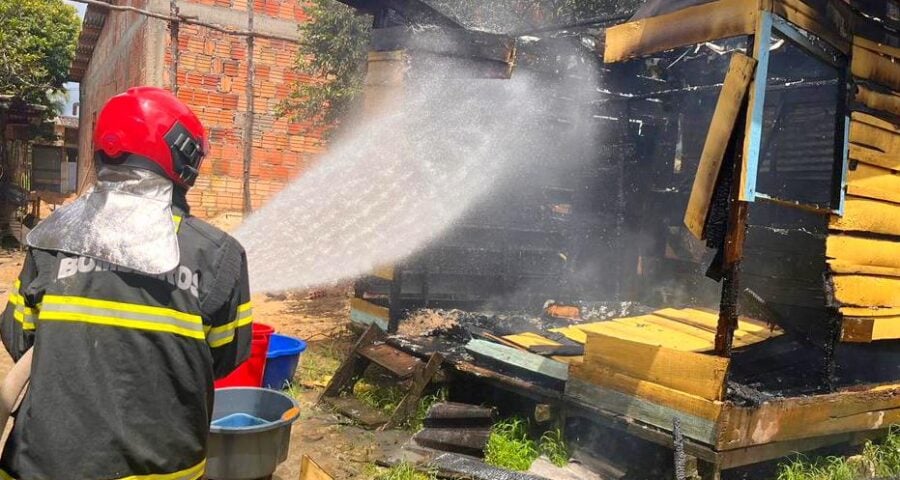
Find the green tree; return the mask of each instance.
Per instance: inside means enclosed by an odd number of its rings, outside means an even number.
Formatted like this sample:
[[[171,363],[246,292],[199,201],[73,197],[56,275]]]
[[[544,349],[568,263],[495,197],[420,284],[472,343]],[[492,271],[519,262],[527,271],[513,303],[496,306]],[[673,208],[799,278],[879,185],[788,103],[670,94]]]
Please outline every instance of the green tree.
[[[311,122],[311,126],[323,128],[327,136],[340,123],[340,119],[352,108],[362,91],[366,59],[372,21],[370,16],[360,15],[353,9],[335,0],[312,0],[304,8],[310,20],[300,26],[300,42],[294,70],[307,78],[295,83],[288,98],[279,105],[279,114],[297,122]]]
[[[59,97],[67,78],[70,65],[74,57],[76,43],[81,24],[74,7],[65,4],[60,0],[0,0],[0,95],[11,96],[15,100],[47,107],[47,117],[55,116]]]

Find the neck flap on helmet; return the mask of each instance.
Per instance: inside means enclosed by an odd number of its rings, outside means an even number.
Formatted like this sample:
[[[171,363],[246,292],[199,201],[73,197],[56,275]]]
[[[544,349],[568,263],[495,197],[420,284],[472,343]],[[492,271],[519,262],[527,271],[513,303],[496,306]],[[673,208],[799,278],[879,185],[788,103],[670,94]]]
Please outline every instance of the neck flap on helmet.
[[[120,165],[107,165],[100,168],[96,185],[72,203],[58,209],[26,235],[26,243],[33,248],[58,251],[92,258],[147,274],[162,274],[174,269],[180,264],[180,252],[177,235],[177,225],[172,212],[173,182],[149,170]]]

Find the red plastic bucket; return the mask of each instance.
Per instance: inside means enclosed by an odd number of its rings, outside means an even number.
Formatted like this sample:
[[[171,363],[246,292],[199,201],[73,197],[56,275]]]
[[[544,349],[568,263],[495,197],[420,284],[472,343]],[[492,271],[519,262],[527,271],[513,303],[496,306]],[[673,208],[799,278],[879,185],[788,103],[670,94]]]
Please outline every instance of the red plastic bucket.
[[[261,387],[262,385],[270,336],[274,333],[274,328],[268,325],[260,323],[254,323],[252,326],[253,332],[251,344],[251,354],[247,361],[238,366],[231,374],[215,382],[215,388],[236,387]]]

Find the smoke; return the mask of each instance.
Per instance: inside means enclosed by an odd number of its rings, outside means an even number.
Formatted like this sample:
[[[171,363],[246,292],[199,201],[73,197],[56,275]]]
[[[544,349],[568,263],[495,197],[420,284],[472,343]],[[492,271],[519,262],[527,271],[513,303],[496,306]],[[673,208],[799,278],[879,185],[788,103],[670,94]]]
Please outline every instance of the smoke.
[[[235,234],[247,250],[253,291],[281,291],[329,284],[356,277],[409,256],[452,227],[471,206],[487,200],[500,188],[515,188],[515,178],[540,165],[567,161],[585,134],[580,129],[579,98],[594,91],[592,76],[586,74],[550,85],[533,74],[519,70],[508,80],[480,79],[456,66],[448,76],[447,65],[416,65],[415,75],[400,99],[369,120],[358,123],[311,168],[244,222]]]

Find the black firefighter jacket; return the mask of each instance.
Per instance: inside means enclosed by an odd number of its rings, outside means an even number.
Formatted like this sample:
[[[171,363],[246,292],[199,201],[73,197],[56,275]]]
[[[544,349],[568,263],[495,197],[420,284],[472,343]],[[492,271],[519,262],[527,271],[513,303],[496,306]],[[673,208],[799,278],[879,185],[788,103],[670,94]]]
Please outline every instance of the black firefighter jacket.
[[[169,274],[149,276],[86,257],[32,249],[26,256],[24,267],[2,315],[2,342],[15,361],[34,345],[32,374],[27,393],[15,417],[14,427],[0,459],[0,479],[97,480],[194,480],[204,475],[206,446],[213,399],[213,380],[226,375],[249,356],[252,323],[246,257],[240,244],[228,235],[194,217],[176,217],[182,264]]]

